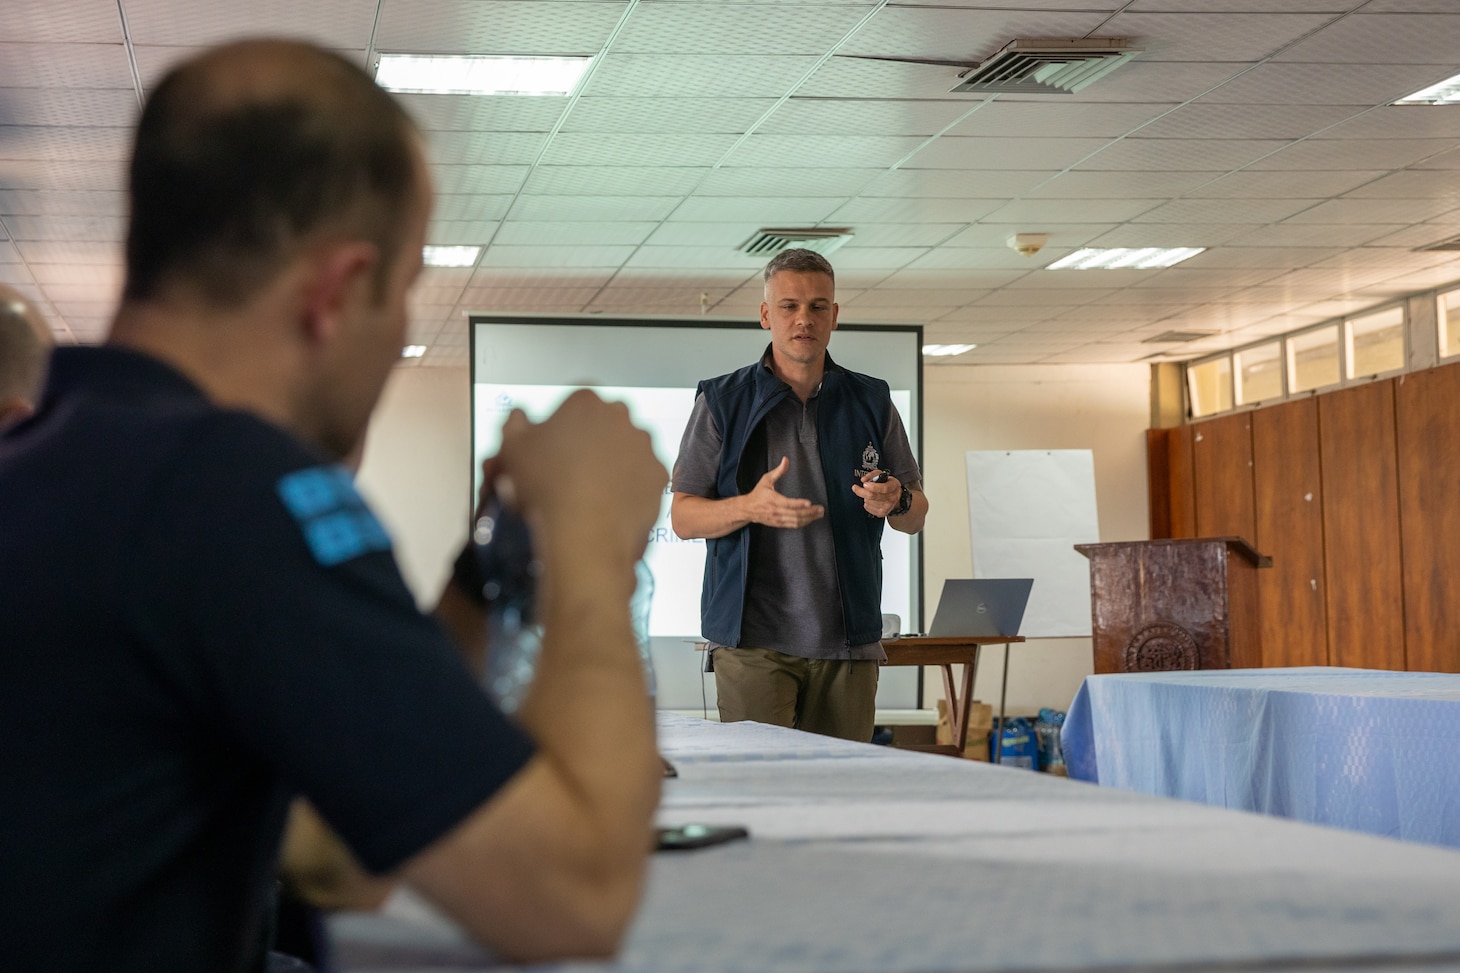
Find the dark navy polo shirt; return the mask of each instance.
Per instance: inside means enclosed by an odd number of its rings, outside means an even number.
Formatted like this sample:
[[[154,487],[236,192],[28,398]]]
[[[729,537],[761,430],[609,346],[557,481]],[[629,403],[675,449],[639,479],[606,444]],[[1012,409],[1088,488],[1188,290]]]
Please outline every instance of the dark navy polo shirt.
[[[485,698],[436,621],[419,613],[392,557],[388,539],[345,475],[282,430],[247,413],[217,409],[182,375],[150,357],[115,347],[58,350],[38,414],[0,436],[0,949],[6,968],[45,970],[236,970],[256,968],[285,809],[293,793],[306,795],[369,868],[389,871],[451,829],[530,759],[532,743]]]

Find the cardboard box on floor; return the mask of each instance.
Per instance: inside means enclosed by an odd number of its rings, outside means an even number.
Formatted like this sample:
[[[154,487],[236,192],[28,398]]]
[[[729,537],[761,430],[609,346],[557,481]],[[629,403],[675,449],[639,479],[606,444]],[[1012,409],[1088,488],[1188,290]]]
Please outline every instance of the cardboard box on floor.
[[[967,759],[989,761],[989,741],[993,726],[991,705],[975,700],[970,705],[968,726],[963,743],[963,756]],[[952,743],[952,731],[949,717],[947,701],[941,699],[936,702],[939,718],[936,731],[936,740],[938,744],[946,745]]]

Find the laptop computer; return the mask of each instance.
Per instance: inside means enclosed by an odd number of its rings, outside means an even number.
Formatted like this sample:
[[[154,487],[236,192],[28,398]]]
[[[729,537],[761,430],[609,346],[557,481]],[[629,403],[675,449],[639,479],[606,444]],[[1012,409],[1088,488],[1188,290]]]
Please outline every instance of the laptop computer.
[[[1034,579],[945,579],[943,590],[928,634],[932,636],[953,637],[984,636],[1016,636],[1019,630]]]

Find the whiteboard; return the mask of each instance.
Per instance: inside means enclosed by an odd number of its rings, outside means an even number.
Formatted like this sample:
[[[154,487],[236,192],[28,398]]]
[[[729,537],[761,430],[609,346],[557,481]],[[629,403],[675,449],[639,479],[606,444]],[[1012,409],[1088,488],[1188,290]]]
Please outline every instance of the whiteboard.
[[[1072,545],[1099,542],[1099,534],[1092,452],[1088,450],[1023,450],[1019,451],[969,451],[966,458],[973,570],[974,578],[1034,578],[1034,583],[1020,633],[1027,637],[1070,637],[1091,635],[1089,563]]]

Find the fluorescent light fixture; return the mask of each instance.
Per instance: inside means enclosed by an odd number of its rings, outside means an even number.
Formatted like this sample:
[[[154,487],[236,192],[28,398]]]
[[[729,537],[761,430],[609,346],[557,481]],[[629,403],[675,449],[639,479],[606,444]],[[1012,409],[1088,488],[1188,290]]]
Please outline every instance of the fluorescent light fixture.
[[[926,344],[921,347],[923,355],[931,357],[939,357],[960,355],[976,348],[976,344]]]
[[[1392,104],[1399,105],[1443,105],[1460,103],[1460,75],[1456,75],[1438,83],[1397,100]]]
[[[423,356],[427,349],[427,345],[414,344],[404,346],[401,355],[402,359],[409,358],[419,358]]]
[[[1118,269],[1152,269],[1169,267],[1203,252],[1207,248],[1201,247],[1173,248],[1123,248],[1105,249],[1083,248],[1052,263],[1046,269],[1073,269],[1077,270]]]
[[[482,250],[481,246],[449,246],[427,245],[423,247],[423,264],[428,267],[447,268],[471,267],[476,264]]]
[[[376,82],[386,90],[405,93],[488,95],[568,95],[575,89],[592,61],[590,56],[559,57],[382,54],[376,68]]]

